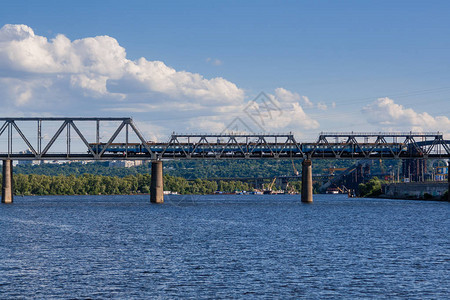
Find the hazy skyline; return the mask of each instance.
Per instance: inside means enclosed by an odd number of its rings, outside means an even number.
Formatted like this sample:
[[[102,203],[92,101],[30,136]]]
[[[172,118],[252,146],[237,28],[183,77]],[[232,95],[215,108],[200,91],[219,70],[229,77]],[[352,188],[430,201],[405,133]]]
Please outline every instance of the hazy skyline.
[[[321,131],[450,131],[449,108],[450,22],[448,18],[449,4],[444,1],[420,2],[386,1],[368,2],[350,1],[282,2],[269,1],[247,2],[182,2],[112,1],[108,3],[81,1],[67,3],[56,1],[4,1],[0,14],[0,87],[3,116],[132,116],[147,136],[154,138],[167,136],[171,132],[221,132],[238,118],[254,131],[293,132],[304,138],[313,138]],[[264,103],[252,101],[263,91],[273,107],[268,112]],[[251,116],[260,113],[259,119]]]

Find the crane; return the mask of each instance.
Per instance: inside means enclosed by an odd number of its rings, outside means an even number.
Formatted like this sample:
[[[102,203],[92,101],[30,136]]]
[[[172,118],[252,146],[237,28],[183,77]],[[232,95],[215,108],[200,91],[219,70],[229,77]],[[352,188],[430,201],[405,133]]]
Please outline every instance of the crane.
[[[276,177],[274,177],[273,181],[269,184],[267,189],[265,190],[264,190],[263,194],[272,194],[272,190],[274,183],[275,185]]]
[[[299,173],[295,166],[294,162],[295,161],[291,160],[293,169],[294,170],[294,174],[297,176],[299,176]]]
[[[347,170],[347,168],[343,168],[329,167],[331,168],[327,168],[323,169],[323,170],[328,172],[330,176],[333,175],[335,175],[335,171],[343,171]]]

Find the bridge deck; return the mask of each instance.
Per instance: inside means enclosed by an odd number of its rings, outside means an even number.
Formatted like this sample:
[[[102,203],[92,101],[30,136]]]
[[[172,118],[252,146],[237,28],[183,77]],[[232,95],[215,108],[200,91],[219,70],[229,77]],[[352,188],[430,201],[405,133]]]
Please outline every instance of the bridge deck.
[[[0,159],[27,160],[126,160],[189,159],[303,159],[307,158],[318,159],[405,159],[428,158],[450,158],[450,141],[443,139],[442,133],[397,133],[393,132],[383,133],[321,133],[315,142],[298,142],[292,134],[207,134],[199,135],[189,134],[185,135],[173,134],[167,143],[148,142],[139,131],[131,118],[0,118],[4,122],[0,129]],[[49,122],[58,124],[56,132],[44,134],[42,128]],[[103,124],[117,122],[106,137],[100,135]],[[32,124],[33,129],[26,131],[22,128],[23,124]],[[80,143],[76,152],[73,145],[75,139]],[[62,140],[63,147],[55,145]],[[22,143],[20,149],[17,145],[18,141]],[[133,134],[134,140],[130,139]]]

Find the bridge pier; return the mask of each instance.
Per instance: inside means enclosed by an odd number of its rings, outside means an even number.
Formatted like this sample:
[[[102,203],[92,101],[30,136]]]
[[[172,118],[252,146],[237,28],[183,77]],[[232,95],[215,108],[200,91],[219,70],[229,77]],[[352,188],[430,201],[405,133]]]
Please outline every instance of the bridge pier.
[[[302,183],[301,198],[301,202],[306,203],[312,203],[313,201],[313,195],[312,174],[312,162],[310,158],[308,158],[303,160],[302,165]]]
[[[4,203],[12,203],[13,201],[13,169],[12,160],[3,160],[2,187],[2,198],[1,202]]]
[[[163,182],[163,168],[162,161],[158,160],[154,161],[152,161],[151,172],[150,198],[150,202],[159,204],[160,203],[164,203]]]

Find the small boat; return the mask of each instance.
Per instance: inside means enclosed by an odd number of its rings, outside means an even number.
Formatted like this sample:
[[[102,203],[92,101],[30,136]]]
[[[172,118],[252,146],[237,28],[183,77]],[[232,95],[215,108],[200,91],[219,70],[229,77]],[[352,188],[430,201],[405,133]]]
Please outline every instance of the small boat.
[[[339,194],[339,190],[336,188],[328,188],[326,192],[326,194]]]

